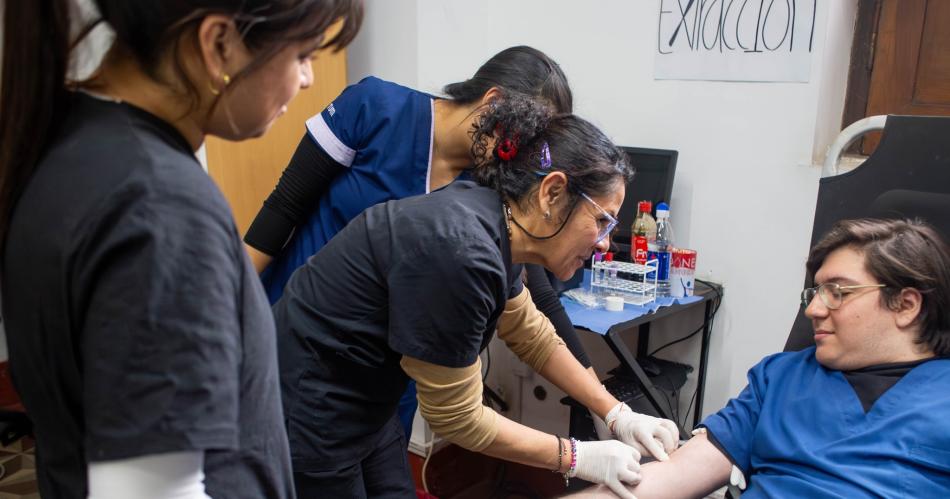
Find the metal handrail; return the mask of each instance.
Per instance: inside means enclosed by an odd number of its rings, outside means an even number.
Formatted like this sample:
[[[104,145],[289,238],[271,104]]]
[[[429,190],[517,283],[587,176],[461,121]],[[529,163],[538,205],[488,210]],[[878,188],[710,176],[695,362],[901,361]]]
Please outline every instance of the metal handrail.
[[[887,119],[887,115],[878,115],[862,119],[852,124],[841,131],[832,144],[829,149],[824,162],[821,177],[826,177],[833,176],[838,174],[838,160],[843,151],[855,141],[866,133],[873,131],[883,130]]]

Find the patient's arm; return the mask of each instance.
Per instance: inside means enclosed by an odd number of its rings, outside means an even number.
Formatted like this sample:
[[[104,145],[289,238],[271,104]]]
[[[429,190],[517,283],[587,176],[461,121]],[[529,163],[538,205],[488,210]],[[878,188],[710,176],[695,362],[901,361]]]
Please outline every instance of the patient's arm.
[[[727,484],[733,463],[702,433],[691,439],[679,449],[670,454],[670,460],[665,462],[655,461],[641,466],[642,481],[635,487],[630,489],[638,499],[665,498],[701,498]],[[569,496],[573,499],[600,498],[615,497],[606,487],[598,487]]]

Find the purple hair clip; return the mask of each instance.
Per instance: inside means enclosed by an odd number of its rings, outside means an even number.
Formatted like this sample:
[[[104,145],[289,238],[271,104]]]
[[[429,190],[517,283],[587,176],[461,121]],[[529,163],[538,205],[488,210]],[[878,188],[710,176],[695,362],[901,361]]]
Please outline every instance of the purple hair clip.
[[[548,143],[544,142],[541,149],[540,167],[542,170],[546,170],[550,168],[552,164],[550,152]]]

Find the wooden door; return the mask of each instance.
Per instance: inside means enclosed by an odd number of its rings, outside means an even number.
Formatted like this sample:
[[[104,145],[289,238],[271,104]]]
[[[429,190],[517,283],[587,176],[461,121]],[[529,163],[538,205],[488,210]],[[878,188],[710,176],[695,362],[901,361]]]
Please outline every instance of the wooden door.
[[[881,8],[875,44],[866,112],[866,116],[885,114],[928,115],[950,116],[950,34],[950,0],[884,0]],[[865,138],[862,150],[863,154],[870,154],[879,141],[880,134],[876,133]]]
[[[286,113],[278,119],[263,137],[239,142],[231,142],[212,137],[207,138],[206,145],[208,170],[231,205],[239,231],[243,235],[261,207],[264,199],[270,194],[305,132],[305,121],[328,105],[346,87],[346,72],[345,51],[334,52],[324,51],[319,53],[312,63],[314,82],[310,88],[301,91],[289,105]]]

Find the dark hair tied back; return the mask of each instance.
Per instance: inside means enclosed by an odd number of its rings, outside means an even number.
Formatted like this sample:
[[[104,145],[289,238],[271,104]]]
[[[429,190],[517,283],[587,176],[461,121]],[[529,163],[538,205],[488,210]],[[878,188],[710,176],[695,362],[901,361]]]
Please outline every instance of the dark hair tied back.
[[[179,48],[196,44],[196,27],[208,14],[222,14],[233,18],[254,58],[243,70],[231,77],[232,82],[260,68],[277,52],[292,43],[322,36],[338,19],[342,23],[333,36],[323,40],[321,48],[342,49],[356,34],[363,18],[363,1],[356,0],[94,0],[102,19],[81,28],[75,40],[70,35],[76,5],[74,0],[13,0],[0,3],[3,12],[3,48],[0,87],[0,171],[0,245],[4,239],[13,209],[50,140],[56,136],[58,124],[63,122],[72,100],[67,81],[71,49],[100,21],[108,22],[115,34],[115,54],[132,57],[155,81],[172,84],[159,78],[158,67],[166,54],[170,56],[172,68],[194,103],[198,94],[196,84],[187,78]]]
[[[478,118],[472,130],[473,141],[472,153],[476,163],[472,176],[479,184],[493,188],[506,198],[518,203],[523,209],[527,209],[526,198],[536,187],[544,176],[555,171],[563,172],[568,179],[568,188],[571,196],[576,197],[582,192],[592,196],[605,195],[617,188],[618,184],[631,178],[634,172],[627,164],[621,151],[595,126],[579,117],[569,114],[554,114],[550,107],[524,95],[509,92],[504,98],[492,104],[487,112]],[[493,147],[492,154],[488,154],[489,147]]]
[[[541,51],[527,46],[516,46],[505,49],[496,54],[483,64],[470,79],[446,85],[442,91],[458,104],[469,104],[478,101],[492,88],[498,88],[505,94],[512,92],[534,97],[547,102],[559,113],[572,113],[573,97],[566,77],[558,64]]]
[[[549,106],[526,95],[510,92],[505,97],[491,103],[487,112],[481,115],[476,121],[471,132],[473,140],[472,152],[477,164],[492,161],[512,162],[516,159],[521,148],[532,144],[551,118],[553,111]],[[486,154],[490,146],[493,146],[492,156]]]

